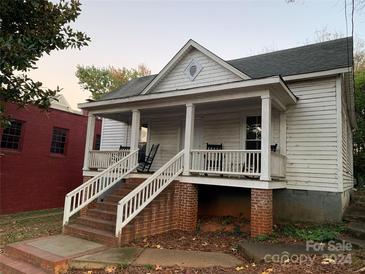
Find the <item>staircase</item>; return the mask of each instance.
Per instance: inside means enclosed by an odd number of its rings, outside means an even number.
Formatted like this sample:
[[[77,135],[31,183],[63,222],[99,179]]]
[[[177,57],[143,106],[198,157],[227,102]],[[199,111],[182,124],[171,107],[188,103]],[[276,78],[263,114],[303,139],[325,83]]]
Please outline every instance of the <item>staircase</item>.
[[[347,223],[347,231],[351,236],[345,239],[347,241],[351,243],[355,247],[361,248],[365,248],[365,187],[355,192],[351,195],[351,202],[350,206],[346,210],[343,218]]]
[[[133,179],[121,180],[117,183],[105,193],[103,198],[88,204],[80,211],[80,216],[70,222],[65,222],[64,229],[65,234],[99,242],[111,246],[117,246],[139,237],[165,232],[175,228],[177,223],[173,221],[174,217],[174,213],[177,209],[174,203],[175,191],[174,186],[170,185],[183,170],[183,150],[175,156],[146,180],[140,179]],[[84,190],[83,196],[85,192],[88,198],[88,192]]]
[[[118,239],[115,235],[116,219],[118,202],[140,184],[144,180],[138,180],[126,179],[128,180],[123,180],[107,195],[101,200],[90,204],[87,209],[82,212],[75,220],[73,220],[68,224],[64,226],[64,233],[70,235],[102,243],[111,246],[118,246]]]

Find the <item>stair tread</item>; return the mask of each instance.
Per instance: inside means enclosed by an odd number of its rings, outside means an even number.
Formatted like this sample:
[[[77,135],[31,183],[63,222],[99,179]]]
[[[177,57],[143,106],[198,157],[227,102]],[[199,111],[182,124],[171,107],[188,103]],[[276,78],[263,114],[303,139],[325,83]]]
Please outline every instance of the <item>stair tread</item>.
[[[4,265],[9,267],[21,273],[32,274],[46,274],[48,273],[42,270],[42,269],[30,264],[23,261],[15,260],[9,257],[4,255],[0,255],[0,273],[2,273],[1,270],[1,265]]]
[[[105,230],[98,229],[92,228],[91,228],[88,226],[77,224],[70,224],[69,227],[80,230],[85,231],[89,233],[92,233],[104,236],[109,237],[115,238],[115,234],[109,231]]]
[[[88,211],[97,213],[102,214],[107,214],[116,215],[118,214],[114,211],[102,210],[103,209],[93,208],[91,209],[88,210]]]
[[[348,228],[352,230],[357,230],[355,231],[361,232],[365,234],[365,224],[363,223],[355,222],[351,222],[348,224]]]
[[[365,240],[363,240],[356,238],[348,236],[341,238],[347,242],[351,243],[352,245],[363,249],[365,248]]]
[[[104,219],[100,219],[94,218],[87,216],[81,216],[77,219],[82,220],[84,220],[96,222],[105,224],[114,225],[115,225],[115,222],[106,220]]]

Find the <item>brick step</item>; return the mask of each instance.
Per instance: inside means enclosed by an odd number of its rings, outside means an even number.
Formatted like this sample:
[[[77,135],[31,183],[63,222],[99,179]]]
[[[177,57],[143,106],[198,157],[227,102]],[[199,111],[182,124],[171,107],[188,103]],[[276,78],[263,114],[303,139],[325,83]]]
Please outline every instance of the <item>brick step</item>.
[[[97,229],[88,227],[84,225],[74,224],[69,224],[71,225],[66,225],[64,228],[64,234],[65,234],[81,238],[92,241],[94,241],[110,246],[117,246],[118,244],[118,239],[113,232]]]
[[[94,208],[96,209],[91,209],[87,210],[86,215],[88,217],[97,219],[101,220],[116,221],[116,217],[117,213],[115,212],[103,210],[98,209]]]
[[[28,263],[36,267],[40,268],[44,271],[49,273],[53,273],[67,269],[67,260],[64,259],[56,255],[45,252],[39,249],[25,243],[22,242],[10,244],[5,247],[6,254],[13,259]]]
[[[124,196],[125,198],[125,195],[121,195],[112,194],[108,195],[108,196],[104,198],[104,202],[108,202],[115,203],[119,202]]]
[[[361,240],[365,240],[365,225],[364,223],[360,223],[352,222],[348,224],[347,229],[350,234],[354,237]]]
[[[117,203],[113,203],[104,201],[105,202],[98,202],[96,203],[94,208],[106,211],[116,212],[117,210]]]
[[[49,274],[43,270],[28,263],[22,261],[14,260],[14,259],[4,255],[0,255],[0,273],[5,274]]]
[[[75,221],[76,224],[82,225],[93,228],[107,231],[114,232],[115,232],[115,228],[116,222],[114,221],[109,221],[96,218],[92,218],[87,216],[84,216],[77,218]]]

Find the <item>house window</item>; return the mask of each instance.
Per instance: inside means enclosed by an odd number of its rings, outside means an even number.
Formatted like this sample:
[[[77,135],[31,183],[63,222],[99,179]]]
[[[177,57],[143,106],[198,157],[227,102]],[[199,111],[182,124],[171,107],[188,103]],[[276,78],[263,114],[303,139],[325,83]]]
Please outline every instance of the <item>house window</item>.
[[[13,120],[8,127],[4,128],[2,135],[1,142],[1,148],[14,149],[16,150],[20,148],[21,135],[23,122],[15,120]]]
[[[52,140],[50,152],[53,153],[61,154],[65,154],[66,145],[68,129],[57,128],[53,128]]]
[[[261,116],[248,116],[246,122],[246,149],[250,149],[257,150],[261,149]]]
[[[95,137],[94,151],[95,150],[100,150],[101,139],[101,135],[99,134],[98,133]]]

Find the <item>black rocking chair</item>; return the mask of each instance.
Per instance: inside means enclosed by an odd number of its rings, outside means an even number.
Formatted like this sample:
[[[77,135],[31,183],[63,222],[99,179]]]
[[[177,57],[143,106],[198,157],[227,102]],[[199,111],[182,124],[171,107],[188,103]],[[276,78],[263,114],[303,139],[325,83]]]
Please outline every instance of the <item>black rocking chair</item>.
[[[223,157],[219,157],[219,159],[214,160],[210,160],[206,159],[205,164],[206,162],[206,170],[210,170],[213,169],[217,170],[222,171],[223,161]],[[207,143],[206,149],[209,150],[222,150],[223,148],[223,144],[211,144]],[[204,155],[204,158],[206,158],[206,155]],[[204,175],[207,176],[207,174]]]
[[[154,145],[154,143],[151,147],[150,152],[149,150],[148,156],[145,157],[145,159],[141,159],[142,161],[140,162],[138,168],[137,166],[137,171],[140,172],[149,172],[150,168],[151,167],[156,154],[160,145],[161,144]]]
[[[124,150],[130,150],[130,146],[124,146],[120,145],[119,150],[123,151]]]

